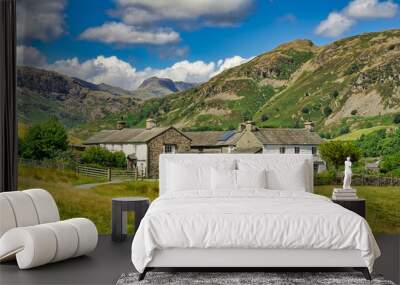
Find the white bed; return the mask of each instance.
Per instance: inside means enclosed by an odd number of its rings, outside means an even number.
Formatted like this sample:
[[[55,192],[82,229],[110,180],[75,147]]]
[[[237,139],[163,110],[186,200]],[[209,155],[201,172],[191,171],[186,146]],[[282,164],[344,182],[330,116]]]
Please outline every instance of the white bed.
[[[137,270],[142,273],[141,279],[150,268],[159,267],[346,267],[362,268],[367,279],[373,267],[374,260],[381,254],[368,225],[362,217],[333,203],[327,198],[313,194],[312,156],[303,155],[288,155],[170,154],[160,156],[160,197],[153,202],[141,223],[132,243],[132,261]],[[260,169],[265,169],[266,187],[254,187],[260,175]],[[235,187],[229,184],[229,175],[223,176],[225,172],[236,174]],[[223,175],[222,179],[215,185],[216,175]],[[198,168],[196,175],[192,177],[189,172]],[[208,169],[211,165],[214,169],[210,176]]]

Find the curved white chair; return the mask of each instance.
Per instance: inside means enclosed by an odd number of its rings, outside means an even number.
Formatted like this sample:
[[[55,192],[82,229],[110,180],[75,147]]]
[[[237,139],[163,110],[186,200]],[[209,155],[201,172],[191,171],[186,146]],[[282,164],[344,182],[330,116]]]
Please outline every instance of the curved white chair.
[[[31,190],[8,192],[0,193],[0,262],[9,260],[16,259],[20,269],[26,269],[86,254],[95,249],[98,239],[98,235],[96,227],[90,220],[83,218],[77,218],[60,221],[59,213],[55,202],[52,196],[46,191],[42,189],[29,189]]]

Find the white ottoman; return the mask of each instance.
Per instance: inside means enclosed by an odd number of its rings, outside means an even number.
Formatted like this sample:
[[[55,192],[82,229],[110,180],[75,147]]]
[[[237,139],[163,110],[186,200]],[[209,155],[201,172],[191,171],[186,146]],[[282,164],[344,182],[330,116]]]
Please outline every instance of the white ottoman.
[[[0,214],[1,218],[0,229],[0,261],[10,260],[16,258],[18,265],[20,269],[26,269],[86,254],[95,249],[98,239],[98,235],[96,227],[90,220],[83,218],[76,218],[63,221],[59,221],[59,217],[58,210],[54,201],[50,194],[46,191],[41,189],[34,189],[32,190],[0,193]]]

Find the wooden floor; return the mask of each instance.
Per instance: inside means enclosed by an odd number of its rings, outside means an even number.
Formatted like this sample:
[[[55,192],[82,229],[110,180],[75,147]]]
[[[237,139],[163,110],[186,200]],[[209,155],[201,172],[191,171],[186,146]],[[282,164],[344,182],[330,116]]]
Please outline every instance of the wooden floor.
[[[115,284],[121,274],[125,272],[130,272],[134,271],[130,258],[131,239],[118,243],[112,242],[110,236],[100,236],[98,245],[96,250],[89,255],[28,270],[19,270],[15,262],[4,263],[0,265],[0,285],[23,284]],[[379,236],[376,238],[382,252],[382,256],[376,261],[374,271],[383,274],[385,278],[393,281],[396,283],[400,283],[400,236]]]

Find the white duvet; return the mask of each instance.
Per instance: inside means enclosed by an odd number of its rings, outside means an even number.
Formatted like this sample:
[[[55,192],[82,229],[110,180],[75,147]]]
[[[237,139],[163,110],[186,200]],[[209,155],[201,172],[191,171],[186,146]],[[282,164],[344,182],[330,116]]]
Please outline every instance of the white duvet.
[[[154,201],[143,219],[134,238],[132,246],[132,261],[136,269],[141,273],[152,258],[155,249],[176,248],[269,248],[278,249],[282,248],[299,249],[359,249],[367,266],[371,272],[374,261],[380,255],[380,251],[365,219],[354,213],[341,207],[324,197],[306,192],[258,190],[248,190],[244,190],[226,193],[220,193],[218,197],[203,192],[201,196],[196,192],[185,191],[178,194],[170,193],[165,194]]]

